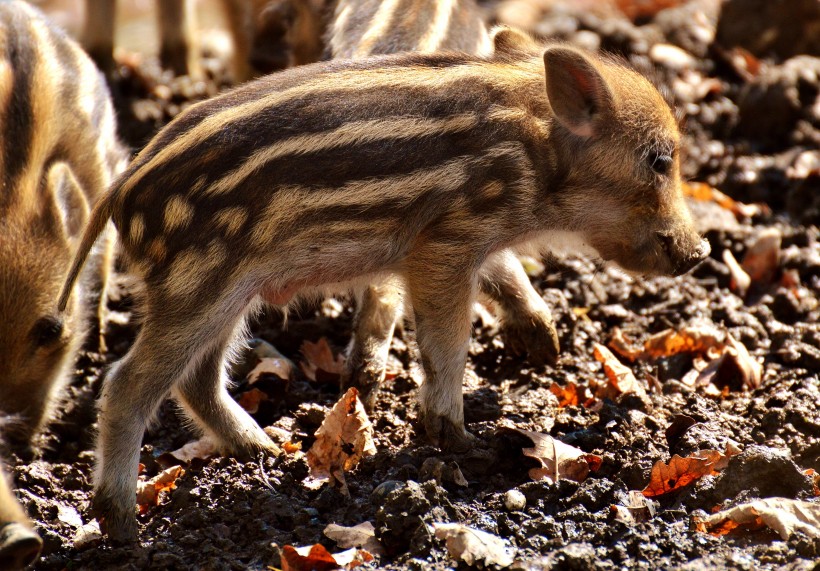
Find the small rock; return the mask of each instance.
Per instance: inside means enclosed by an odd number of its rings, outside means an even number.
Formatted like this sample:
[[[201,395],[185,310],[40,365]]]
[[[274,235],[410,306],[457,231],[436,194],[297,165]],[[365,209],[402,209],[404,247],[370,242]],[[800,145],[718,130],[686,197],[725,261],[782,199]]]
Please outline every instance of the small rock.
[[[684,50],[676,46],[669,44],[655,44],[650,50],[649,55],[653,62],[666,67],[672,70],[678,71],[695,68],[697,63],[694,57]]]
[[[518,490],[514,489],[510,489],[504,495],[504,504],[507,510],[511,512],[518,511],[522,511],[526,506],[526,498],[524,494]]]
[[[397,480],[386,480],[376,487],[371,494],[371,499],[374,504],[380,504],[386,497],[390,493],[406,485],[405,482]]]

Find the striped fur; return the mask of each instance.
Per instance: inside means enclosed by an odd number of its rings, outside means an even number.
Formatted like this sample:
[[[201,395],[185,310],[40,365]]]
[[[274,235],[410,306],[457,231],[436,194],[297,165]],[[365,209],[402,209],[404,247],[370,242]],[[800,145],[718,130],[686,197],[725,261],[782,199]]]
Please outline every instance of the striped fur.
[[[124,156],[115,138],[115,121],[108,91],[96,68],[79,47],[26,2],[0,2],[0,123],[3,135],[0,141],[0,175],[4,189],[0,193],[0,381],[0,411],[20,415],[21,439],[27,442],[47,418],[51,400],[71,370],[86,329],[86,303],[96,304],[94,329],[100,334],[109,249],[107,243],[100,246],[83,282],[84,291],[66,314],[57,313],[57,296],[89,212],[122,166]]]
[[[11,421],[2,427],[8,438],[27,448],[48,419],[60,389],[72,372],[78,349],[89,325],[87,312],[94,312],[92,330],[101,335],[108,262],[109,241],[104,239],[97,250],[67,311],[57,312],[57,298],[90,210],[124,164],[122,152],[115,138],[114,115],[107,88],[92,62],[79,47],[26,2],[0,2],[0,189],[0,416],[11,414]],[[0,465],[0,561],[10,568],[21,569],[36,557],[42,544],[16,500]]]
[[[452,50],[481,55],[490,53],[492,48],[482,14],[474,0],[337,0],[334,17],[328,36],[329,52],[336,58],[348,58],[413,51],[425,53],[447,50]]]
[[[95,506],[112,538],[134,538],[133,497],[142,434],[160,402],[169,394],[227,450],[245,456],[279,450],[227,393],[223,359],[247,315],[263,301],[284,306],[297,296],[387,280],[404,288],[413,308],[421,358],[427,377],[420,398],[427,433],[443,447],[461,449],[471,442],[464,428],[461,388],[471,326],[469,315],[483,265],[496,263],[504,250],[532,243],[545,248],[558,236],[567,236],[633,272],[678,273],[702,257],[703,249],[683,203],[676,152],[679,136],[672,112],[648,81],[618,64],[561,45],[542,50],[501,49],[490,59],[460,53],[410,54],[316,64],[269,76],[184,111],[140,153],[93,212],[61,299],[65,303],[86,251],[110,217],[121,232],[122,250],[146,283],[145,323],[133,347],[107,378],[102,394]],[[496,35],[498,46],[518,46],[505,31]]]
[[[393,54],[412,51],[427,53],[450,50],[482,55],[491,53],[492,46],[484,21],[484,14],[473,0],[271,0],[267,9],[260,14],[260,29],[256,36],[255,58],[268,58],[273,64],[256,66],[269,71],[316,62],[323,56],[341,59]]]

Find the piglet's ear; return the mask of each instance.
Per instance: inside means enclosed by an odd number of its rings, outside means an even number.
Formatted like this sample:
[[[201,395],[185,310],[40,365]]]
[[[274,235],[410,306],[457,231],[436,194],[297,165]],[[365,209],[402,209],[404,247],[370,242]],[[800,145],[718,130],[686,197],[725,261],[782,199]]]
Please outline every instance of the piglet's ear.
[[[66,238],[73,239],[80,235],[89,217],[90,208],[87,200],[79,184],[69,166],[63,162],[57,162],[51,166],[46,176],[46,191],[47,211],[51,212],[55,224]]]
[[[508,54],[515,55],[520,54],[533,55],[540,51],[541,46],[523,31],[503,25],[500,25],[493,28],[490,32],[491,40],[496,54]]]
[[[558,121],[571,132],[582,137],[591,137],[598,133],[601,122],[613,105],[613,96],[606,81],[587,56],[578,50],[561,46],[548,48],[544,54],[546,77],[546,88],[548,99]]]

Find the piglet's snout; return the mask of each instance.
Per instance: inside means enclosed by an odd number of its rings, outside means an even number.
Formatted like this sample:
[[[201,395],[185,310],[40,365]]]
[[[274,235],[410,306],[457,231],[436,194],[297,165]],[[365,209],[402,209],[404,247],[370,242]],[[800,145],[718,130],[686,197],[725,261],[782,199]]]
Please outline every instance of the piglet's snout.
[[[708,241],[702,238],[696,238],[693,245],[683,244],[677,241],[673,235],[659,232],[657,236],[662,249],[671,262],[672,275],[677,276],[684,274],[693,268],[707,257],[711,251],[711,247]]]

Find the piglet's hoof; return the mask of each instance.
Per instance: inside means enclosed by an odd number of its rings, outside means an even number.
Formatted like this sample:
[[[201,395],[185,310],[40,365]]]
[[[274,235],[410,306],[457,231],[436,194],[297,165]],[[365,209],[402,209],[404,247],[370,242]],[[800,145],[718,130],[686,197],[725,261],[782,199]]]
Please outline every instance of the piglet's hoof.
[[[277,457],[282,454],[282,450],[261,428],[253,430],[251,433],[245,435],[244,439],[225,445],[222,451],[224,455],[232,456],[241,461],[246,462],[258,460],[262,456]]]
[[[423,421],[428,438],[432,443],[440,448],[445,452],[459,454],[465,453],[469,451],[475,446],[477,439],[465,429],[463,423],[456,423],[447,417],[433,414],[428,414],[424,416]]]
[[[502,332],[507,348],[514,354],[519,355],[527,354],[530,362],[535,365],[547,364],[554,366],[557,362],[560,349],[558,336],[551,317],[547,315],[543,316],[536,314],[503,323]]]
[[[42,546],[42,540],[34,531],[20,523],[14,522],[0,526],[0,569],[7,570],[21,570],[36,562]]]
[[[367,413],[372,412],[377,401],[377,397],[384,375],[384,367],[379,368],[365,364],[360,367],[356,367],[345,374],[342,379],[342,394],[348,389],[354,387],[358,390],[360,399]]]
[[[95,516],[98,521],[101,532],[108,537],[109,542],[115,545],[121,545],[130,544],[136,542],[138,538],[138,527],[134,511],[135,505],[129,510],[123,511],[111,509],[111,502],[104,498],[95,496],[92,504],[91,513]]]

